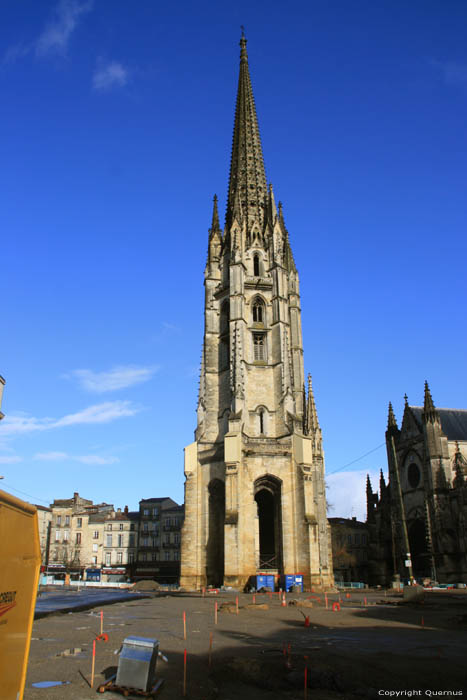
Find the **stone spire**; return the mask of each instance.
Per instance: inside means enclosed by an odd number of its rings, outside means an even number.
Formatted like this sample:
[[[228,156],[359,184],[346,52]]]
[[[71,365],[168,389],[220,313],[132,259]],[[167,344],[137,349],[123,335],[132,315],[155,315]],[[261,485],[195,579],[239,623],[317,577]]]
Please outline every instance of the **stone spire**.
[[[392,428],[398,428],[395,416],[391,402],[389,402],[388,413],[388,420],[387,429],[389,430]]]
[[[430,388],[427,381],[425,381],[425,395],[423,403],[423,412],[426,418],[430,419],[436,417],[436,413],[435,404],[433,403],[433,399],[431,395]]]
[[[218,199],[216,193],[213,198],[213,209],[212,222],[210,232],[212,233],[221,231],[220,227],[218,209],[218,203],[217,205]]]
[[[454,487],[463,487],[465,484],[465,475],[467,475],[467,461],[463,455],[460,450],[458,441],[455,442],[456,450],[453,459],[453,463],[454,471],[455,475],[453,483]]]
[[[313,447],[313,451],[316,456],[322,455],[322,434],[318,419],[316,405],[313,392],[311,375],[308,373],[308,394],[306,404],[304,404],[304,417],[306,417],[306,429],[304,432],[312,438]]]
[[[211,227],[209,230],[208,260],[209,263],[219,260],[222,246],[222,231],[220,227],[217,201],[218,203],[217,195],[214,195],[213,202],[213,210]]]
[[[386,487],[384,475],[382,469],[380,469],[380,497],[382,497],[384,493]]]
[[[375,497],[372,488],[369,474],[367,474],[366,489],[367,511],[367,522],[370,523],[374,522],[375,514]]]
[[[320,429],[317,413],[316,405],[313,392],[312,385],[312,379],[310,374],[308,374],[308,394],[306,411],[307,419],[308,434],[313,434],[315,431]]]
[[[283,239],[282,245],[283,247],[283,257],[284,267],[289,271],[297,272],[290,244],[289,235],[288,231],[286,227],[284,218],[282,201],[278,203],[279,213],[279,221],[282,233]]]
[[[240,212],[236,211],[240,202],[246,221],[248,231],[255,220],[262,231],[264,219],[264,210],[267,194],[266,178],[258,124],[248,65],[248,59],[246,47],[247,41],[242,32],[240,43],[241,50],[240,57],[240,68],[235,116],[226,219],[226,225],[229,229],[234,219],[240,220]]]
[[[423,415],[425,422],[429,421],[434,422],[438,420],[438,414],[435,407],[427,381],[425,381],[424,398],[424,402]]]

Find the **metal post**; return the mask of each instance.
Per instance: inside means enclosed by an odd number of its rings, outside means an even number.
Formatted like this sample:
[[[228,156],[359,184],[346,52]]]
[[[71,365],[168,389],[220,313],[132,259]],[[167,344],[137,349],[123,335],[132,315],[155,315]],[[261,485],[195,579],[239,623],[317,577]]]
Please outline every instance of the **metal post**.
[[[412,585],[414,579],[413,574],[407,527],[401,487],[398,463],[393,436],[391,436],[390,441],[396,479],[397,489],[398,493],[403,535],[405,550],[408,562],[407,567],[409,571],[409,578]]]
[[[436,571],[435,558],[433,548],[432,530],[430,513],[428,501],[429,500],[425,499],[425,505],[426,517],[428,533],[428,538],[430,551],[431,567],[431,576],[433,581],[437,581],[436,575]]]

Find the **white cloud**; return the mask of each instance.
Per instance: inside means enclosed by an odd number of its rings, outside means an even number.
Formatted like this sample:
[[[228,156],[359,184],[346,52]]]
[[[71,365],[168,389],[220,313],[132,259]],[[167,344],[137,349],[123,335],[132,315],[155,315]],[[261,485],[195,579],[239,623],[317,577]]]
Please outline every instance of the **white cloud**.
[[[116,463],[120,460],[116,457],[104,457],[96,455],[85,455],[81,456],[74,457],[75,460],[84,464],[93,465],[104,465]]]
[[[43,56],[54,52],[63,54],[66,52],[71,36],[75,30],[82,16],[91,10],[92,6],[92,1],[82,3],[77,0],[60,0],[54,11],[54,15],[45,28],[39,37],[36,44],[36,55]]]
[[[115,61],[111,61],[104,64],[102,61],[96,70],[93,76],[93,88],[96,90],[107,90],[116,87],[123,87],[128,82],[129,76],[129,71],[119,62]]]
[[[333,507],[329,509],[328,516],[346,518],[355,517],[360,521],[366,521],[366,482],[367,474],[369,474],[372,485],[373,491],[379,490],[379,478],[380,474],[379,470],[361,470],[357,471],[344,471],[326,476],[325,480],[328,487],[327,492],[327,497],[328,503]]]
[[[33,417],[7,415],[0,424],[0,436],[3,437],[28,433],[42,430],[53,427],[53,421],[47,418],[41,419]]]
[[[81,455],[76,456],[61,452],[55,452],[42,453],[37,453],[34,455],[34,459],[40,461],[74,461],[89,465],[104,465],[116,463],[120,459],[111,456],[107,457],[96,455]]]
[[[10,464],[17,463],[22,461],[22,458],[18,456],[8,455],[3,455],[1,456],[0,457],[0,464]]]
[[[107,423],[121,417],[132,416],[139,410],[133,407],[129,401],[114,401],[95,405],[76,413],[67,415],[56,421],[53,427],[59,427],[80,424],[98,424]]]
[[[135,415],[140,409],[128,401],[112,401],[91,406],[79,412],[66,415],[59,419],[28,417],[7,415],[0,424],[0,438],[63,427],[66,426],[84,424],[99,424],[108,423],[119,418],[131,416]]]
[[[63,452],[54,451],[44,453],[38,453],[34,455],[33,459],[43,461],[62,461],[63,459],[67,459],[68,455]]]
[[[149,366],[145,367],[131,366],[118,366],[108,371],[102,372],[94,372],[88,369],[81,369],[73,370],[70,375],[77,378],[80,383],[82,388],[93,393],[103,393],[126,388],[149,381],[158,370],[158,366]]]

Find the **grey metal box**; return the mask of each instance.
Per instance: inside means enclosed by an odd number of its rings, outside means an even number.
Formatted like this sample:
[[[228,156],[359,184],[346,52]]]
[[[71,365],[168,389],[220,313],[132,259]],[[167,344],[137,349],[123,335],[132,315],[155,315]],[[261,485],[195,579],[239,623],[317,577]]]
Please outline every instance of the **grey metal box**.
[[[116,685],[146,691],[150,690],[155,685],[155,673],[159,647],[159,641],[155,639],[146,638],[135,636],[130,636],[124,640],[122,650],[120,654],[116,681]]]

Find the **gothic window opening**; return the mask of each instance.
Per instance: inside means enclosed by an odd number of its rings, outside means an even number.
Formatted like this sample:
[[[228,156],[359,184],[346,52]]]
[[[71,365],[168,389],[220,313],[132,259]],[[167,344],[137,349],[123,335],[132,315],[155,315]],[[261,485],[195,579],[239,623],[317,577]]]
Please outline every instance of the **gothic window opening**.
[[[254,276],[260,276],[260,268],[259,257],[256,253],[253,258],[253,272]]]
[[[265,308],[263,303],[261,299],[256,298],[253,303],[252,309],[253,317],[253,322],[264,325],[265,319]]]
[[[283,572],[282,549],[281,491],[281,482],[273,476],[260,477],[255,483],[255,500],[257,504],[259,535],[259,561],[257,561],[258,570],[274,570],[281,574]]]
[[[230,320],[230,309],[228,301],[224,301],[221,308],[220,319],[220,331],[219,354],[218,363],[219,361],[219,372],[229,368],[230,344],[229,342],[230,338],[229,330]]]
[[[260,434],[264,434],[265,430],[264,429],[264,410],[262,409],[260,409],[259,414],[259,426]]]
[[[224,534],[225,512],[225,486],[224,482],[218,479],[214,479],[209,483],[208,490],[208,506],[209,518],[206,567],[206,576],[208,585],[219,586],[223,584],[224,570]]]
[[[254,362],[264,362],[266,359],[266,354],[265,335],[262,333],[253,333],[254,358]]]
[[[413,461],[409,465],[407,474],[409,483],[412,488],[416,488],[419,484],[421,475],[419,467]]]
[[[220,320],[220,335],[228,334],[229,330],[230,313],[229,302],[225,300],[221,307]]]

